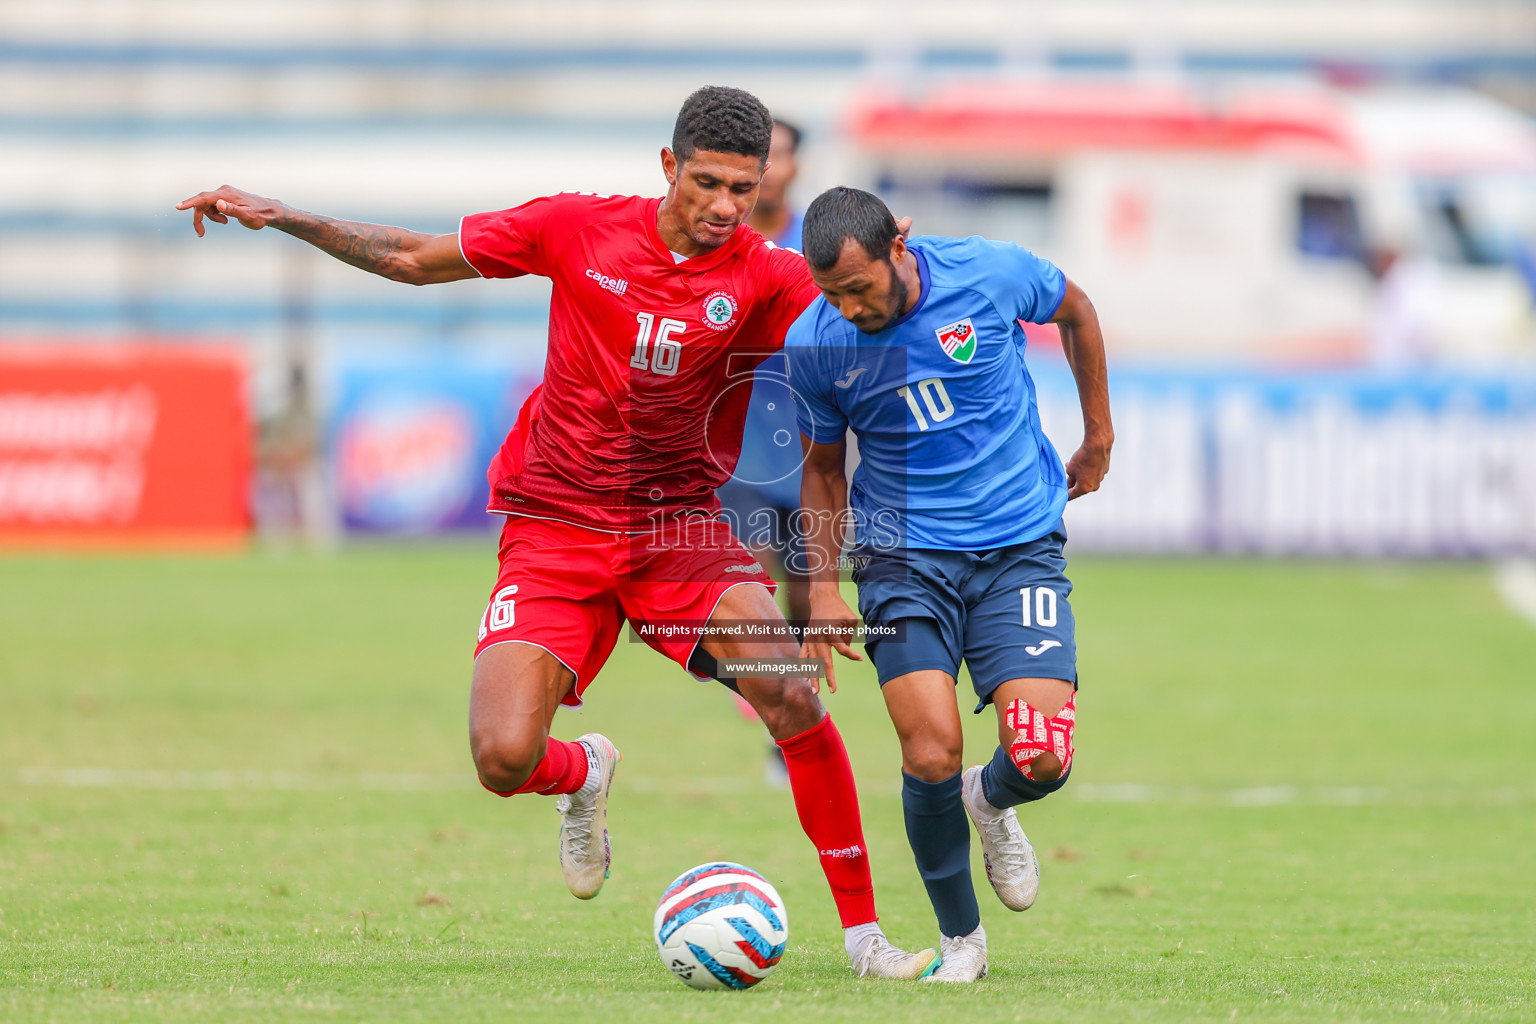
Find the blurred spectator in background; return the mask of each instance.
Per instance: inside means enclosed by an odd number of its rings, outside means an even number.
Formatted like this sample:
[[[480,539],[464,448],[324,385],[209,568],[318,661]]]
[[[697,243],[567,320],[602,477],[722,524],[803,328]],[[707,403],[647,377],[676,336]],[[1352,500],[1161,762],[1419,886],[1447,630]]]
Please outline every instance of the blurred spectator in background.
[[[276,413],[260,422],[256,456],[255,516],[262,535],[280,544],[300,543],[314,550],[332,547],[338,534],[326,476],[322,447],[322,425],[314,405],[306,362],[300,358],[289,358],[284,403]]]
[[[737,535],[782,585],[788,622],[799,632],[809,618],[808,580],[803,571],[802,542],[795,513],[799,506],[801,445],[793,395],[787,383],[785,356],[777,352],[758,367],[744,433],[741,455],[732,478],[716,492]],[[802,134],[798,127],[775,118],[768,167],[762,177],[758,201],[746,223],[780,247],[801,249],[802,211],[789,206],[787,193],[798,172],[796,157]],[[782,789],[788,782],[782,751],[770,741],[766,777],[770,784]],[[756,713],[739,694],[735,700],[743,717],[756,721]]]
[[[803,213],[788,204],[787,193],[798,172],[797,155],[802,136],[801,129],[786,121],[775,119],[769,159],[771,165],[763,176],[757,203],[749,219],[749,224],[766,238],[783,247],[800,249]]]
[[[1370,357],[1373,365],[1388,369],[1408,369],[1425,366],[1433,362],[1434,352],[1433,330],[1439,313],[1440,293],[1438,270],[1433,260],[1414,253],[1405,247],[1383,247],[1373,251],[1366,262],[1377,283],[1370,321]]]

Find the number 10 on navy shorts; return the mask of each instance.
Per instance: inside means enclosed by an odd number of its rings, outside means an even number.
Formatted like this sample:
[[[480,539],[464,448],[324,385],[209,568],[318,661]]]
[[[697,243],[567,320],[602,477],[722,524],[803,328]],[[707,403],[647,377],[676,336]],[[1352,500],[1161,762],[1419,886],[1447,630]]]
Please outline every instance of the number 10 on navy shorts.
[[[870,641],[866,646],[881,684],[909,672],[936,668],[958,679],[962,658],[969,669],[981,712],[999,685],[1014,678],[1059,678],[1077,684],[1075,625],[1069,598],[1073,586],[1065,574],[1065,529],[1059,522],[1051,533],[1036,540],[987,551],[913,549],[883,552],[858,551],[868,560],[852,574],[859,591],[859,612],[868,626],[892,627],[890,636]]]

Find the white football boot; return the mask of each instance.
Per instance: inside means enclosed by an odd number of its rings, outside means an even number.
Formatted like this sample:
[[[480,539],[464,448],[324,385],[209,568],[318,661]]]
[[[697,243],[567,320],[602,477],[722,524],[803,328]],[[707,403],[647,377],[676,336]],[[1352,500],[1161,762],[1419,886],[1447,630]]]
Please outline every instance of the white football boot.
[[[1026,911],[1036,899],[1040,882],[1039,864],[1034,849],[1019,824],[1013,808],[998,810],[986,800],[982,784],[982,766],[974,766],[963,773],[962,800],[980,836],[988,879],[1002,903],[1014,911]]]
[[[971,934],[957,937],[941,936],[941,947],[942,962],[939,968],[922,980],[928,982],[969,983],[985,978],[988,972],[986,935],[983,927],[979,924]]]
[[[934,972],[939,965],[939,950],[930,947],[917,953],[909,953],[890,943],[882,933],[865,937],[850,960],[856,976],[908,980],[922,979]]]
[[[610,872],[611,850],[606,822],[606,805],[611,782],[621,757],[615,746],[601,734],[589,733],[574,741],[585,749],[588,762],[587,780],[578,791],[560,796],[556,804],[562,819],[559,845],[561,864],[566,883],[572,894],[580,899],[592,899],[600,892]]]

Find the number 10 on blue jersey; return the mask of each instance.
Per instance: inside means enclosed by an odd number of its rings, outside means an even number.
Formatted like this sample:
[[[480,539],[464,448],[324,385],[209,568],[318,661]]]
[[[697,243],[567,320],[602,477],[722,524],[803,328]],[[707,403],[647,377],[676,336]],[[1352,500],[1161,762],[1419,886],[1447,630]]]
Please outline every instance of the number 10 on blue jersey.
[[[921,395],[922,402],[927,408],[928,415],[934,423],[941,422],[954,414],[955,409],[940,378],[928,378],[917,383],[915,395],[912,388],[905,386],[898,389],[897,393],[903,397],[915,418],[920,432],[930,429],[930,423],[919,403],[917,395]]]

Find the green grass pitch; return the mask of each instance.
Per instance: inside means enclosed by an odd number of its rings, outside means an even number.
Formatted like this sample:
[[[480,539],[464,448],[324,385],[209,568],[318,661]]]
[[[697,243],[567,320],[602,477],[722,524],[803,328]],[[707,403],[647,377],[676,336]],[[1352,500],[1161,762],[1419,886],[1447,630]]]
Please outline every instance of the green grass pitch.
[[[560,881],[552,800],[496,800],[474,784],[464,735],[469,651],[493,572],[491,542],[349,551],[335,557],[0,558],[0,1021],[903,1021],[1533,1020],[1536,1011],[1536,630],[1502,609],[1482,567],[1082,560],[1074,565],[1082,676],[1078,769],[1068,790],[1020,815],[1043,858],[1043,895],[1028,914],[1009,914],[977,877],[994,973],[970,988],[863,982],[850,977],[829,897],[787,795],[762,785],[762,739],[714,684],[697,684],[643,646],[623,641],[580,712],[561,711],[557,735],[603,730],[625,753],[611,808],[616,867],[604,893],[589,905],[570,898]],[[791,910],[790,950],[771,979],[748,993],[700,993],[682,987],[659,964],[649,932],[655,897],[679,871],[712,857],[745,861],[773,879]],[[883,923],[894,940],[913,948],[938,938],[902,833],[897,747],[868,668],[844,665],[841,692],[828,698],[858,771]],[[968,722],[971,762],[992,750],[988,716]]]

